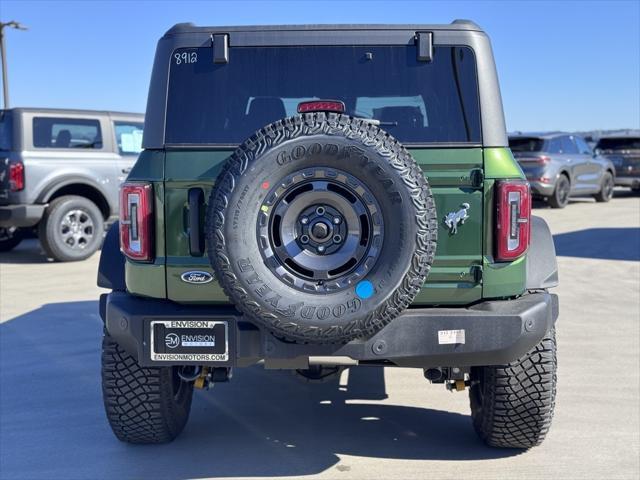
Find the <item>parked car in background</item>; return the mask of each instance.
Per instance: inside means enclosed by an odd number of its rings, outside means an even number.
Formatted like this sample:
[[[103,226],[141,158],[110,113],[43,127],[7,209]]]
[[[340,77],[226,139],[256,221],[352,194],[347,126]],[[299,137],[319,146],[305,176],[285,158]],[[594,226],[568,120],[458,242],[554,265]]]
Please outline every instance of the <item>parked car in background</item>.
[[[616,172],[616,177],[615,184],[629,187],[636,192],[640,192],[640,133],[633,135],[626,135],[608,136],[600,138],[596,146],[596,152],[601,155],[609,159],[614,165]]]
[[[509,143],[512,153],[519,163],[531,185],[532,195],[546,199],[552,208],[563,208],[568,204],[570,196],[593,195],[598,202],[608,202],[613,194],[615,178],[615,170],[611,161],[594,153],[582,137],[563,133],[539,134],[519,134],[510,136]]]
[[[119,187],[134,164],[141,149],[144,115],[117,112],[24,108],[0,110],[0,251],[10,250],[19,243],[25,229],[35,229],[47,255],[58,261],[80,260],[88,257],[101,246],[105,221],[117,214]]]

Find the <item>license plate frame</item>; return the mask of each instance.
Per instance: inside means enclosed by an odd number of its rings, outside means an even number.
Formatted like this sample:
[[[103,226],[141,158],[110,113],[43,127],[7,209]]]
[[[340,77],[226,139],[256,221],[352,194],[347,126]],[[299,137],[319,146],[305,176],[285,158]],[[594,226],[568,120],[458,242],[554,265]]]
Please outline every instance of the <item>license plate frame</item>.
[[[151,361],[157,362],[186,363],[229,363],[229,322],[225,320],[184,320],[174,319],[172,320],[151,320],[150,325],[150,332],[149,353]],[[219,339],[220,335],[224,337],[222,342],[223,348]],[[177,346],[169,346],[173,343]]]

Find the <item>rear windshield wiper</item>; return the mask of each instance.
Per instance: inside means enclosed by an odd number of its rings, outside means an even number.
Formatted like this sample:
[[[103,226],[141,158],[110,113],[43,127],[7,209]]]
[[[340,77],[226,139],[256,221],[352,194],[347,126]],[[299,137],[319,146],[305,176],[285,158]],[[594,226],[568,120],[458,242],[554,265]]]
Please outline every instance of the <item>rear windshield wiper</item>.
[[[387,121],[383,121],[376,119],[365,117],[360,117],[356,116],[355,118],[362,120],[377,126],[397,126],[398,122]]]

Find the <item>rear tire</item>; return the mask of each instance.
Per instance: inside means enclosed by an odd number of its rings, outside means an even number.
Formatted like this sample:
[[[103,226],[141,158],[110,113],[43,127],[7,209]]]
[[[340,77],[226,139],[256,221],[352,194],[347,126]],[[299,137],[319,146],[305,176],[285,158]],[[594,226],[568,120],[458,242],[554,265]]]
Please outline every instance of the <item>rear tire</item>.
[[[21,243],[23,237],[22,232],[18,229],[14,227],[0,227],[0,252],[7,252],[11,250]]]
[[[549,198],[548,196],[548,201],[549,205],[553,208],[562,208],[566,207],[569,202],[570,192],[571,186],[569,178],[566,175],[562,174],[557,178],[556,185],[554,192]]]
[[[104,405],[109,424],[117,438],[124,442],[142,444],[153,444],[169,442],[176,438],[183,429],[189,417],[193,392],[193,382],[187,383],[180,379],[177,372],[178,367],[154,367],[144,368],[139,366],[134,358],[129,355],[105,332],[102,347],[102,386]]]
[[[555,330],[551,329],[539,344],[521,358],[507,365],[472,368],[471,377],[472,382],[476,381],[469,391],[473,424],[476,432],[485,443],[494,447],[527,449],[539,445],[544,439],[549,429],[554,411],[556,391],[556,373],[557,367]]]
[[[609,202],[613,196],[614,186],[614,180],[613,175],[609,172],[605,172],[601,185],[601,191],[594,195],[594,197],[597,202],[604,203]]]
[[[47,256],[58,261],[77,261],[86,259],[98,250],[102,241],[104,230],[104,219],[100,210],[93,202],[83,197],[70,195],[57,198],[51,202],[38,226],[38,235],[43,248]]]

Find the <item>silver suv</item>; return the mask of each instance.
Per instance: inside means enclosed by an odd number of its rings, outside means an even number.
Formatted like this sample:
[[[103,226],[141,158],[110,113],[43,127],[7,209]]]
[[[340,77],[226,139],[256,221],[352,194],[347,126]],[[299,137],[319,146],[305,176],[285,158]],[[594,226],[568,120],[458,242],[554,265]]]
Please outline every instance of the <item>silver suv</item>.
[[[59,261],[72,261],[87,258],[100,247],[106,220],[117,214],[119,185],[123,182],[136,160],[141,148],[144,117],[139,114],[97,111],[17,108],[0,111],[0,251],[9,251],[20,242],[26,229],[35,229],[47,256]]]
[[[564,133],[537,134],[518,134],[509,136],[509,145],[512,152],[530,183],[532,194],[537,197],[545,198],[552,208],[564,208],[568,203],[571,196],[591,195],[599,202],[608,202],[613,196],[615,177],[615,169],[610,160],[594,153],[582,137]]]

